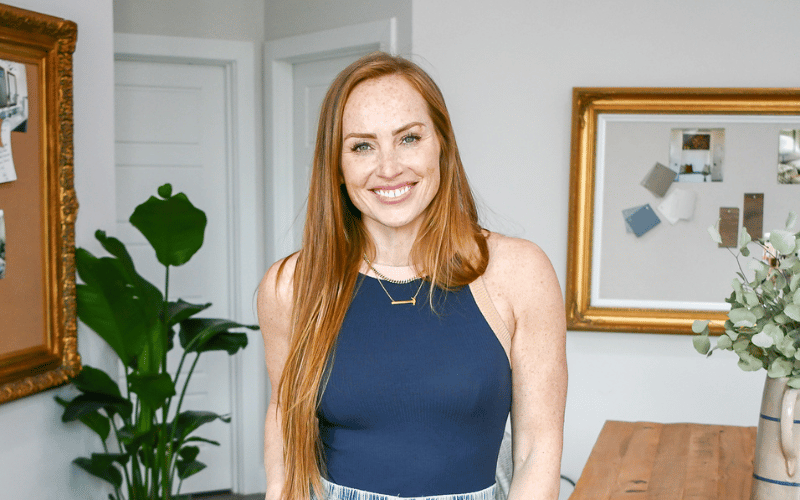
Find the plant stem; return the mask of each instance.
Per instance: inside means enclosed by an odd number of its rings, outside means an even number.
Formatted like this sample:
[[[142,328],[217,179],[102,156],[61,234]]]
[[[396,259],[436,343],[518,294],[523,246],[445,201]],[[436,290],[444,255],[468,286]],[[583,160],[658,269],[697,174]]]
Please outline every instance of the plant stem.
[[[191,376],[199,360],[200,353],[198,352],[187,374],[181,394],[176,408],[175,419],[177,421],[185,394],[186,394]],[[174,470],[176,466],[177,458],[177,454],[179,446],[176,446],[175,455],[174,454],[175,460],[170,465],[170,475],[174,474]],[[172,432],[171,441],[174,441],[175,434],[177,425],[173,425]]]
[[[162,486],[163,500],[169,500],[171,493],[171,476],[169,473],[169,465],[171,461],[172,450],[171,441],[167,443],[167,428],[169,409],[171,405],[171,397],[163,407],[162,405],[162,424],[159,430],[159,435],[158,454],[162,471]],[[165,266],[165,288],[163,310],[164,310],[163,321],[163,338],[165,342],[169,334],[168,302],[169,282],[169,266]],[[162,369],[162,373],[168,374],[167,363],[167,347],[165,344],[163,350]]]

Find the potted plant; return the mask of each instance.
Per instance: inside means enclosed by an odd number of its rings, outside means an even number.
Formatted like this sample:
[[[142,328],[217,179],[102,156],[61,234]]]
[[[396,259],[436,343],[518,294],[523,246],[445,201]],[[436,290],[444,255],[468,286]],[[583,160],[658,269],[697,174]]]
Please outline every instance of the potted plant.
[[[76,250],[76,268],[83,283],[77,285],[77,314],[80,320],[97,333],[115,352],[124,368],[125,378],[119,385],[113,377],[98,369],[87,366],[72,380],[81,394],[69,401],[56,397],[57,402],[64,407],[63,422],[81,421],[100,437],[103,451],[73,460],[76,465],[113,485],[112,500],[174,499],[179,494],[181,482],[206,467],[197,458],[199,450],[195,443],[220,444],[192,434],[202,425],[217,420],[229,422],[231,417],[206,411],[184,410],[183,402],[190,379],[202,353],[221,349],[232,355],[247,345],[247,334],[232,330],[257,329],[257,325],[244,325],[225,319],[194,317],[212,304],[192,304],[182,300],[170,301],[168,296],[170,267],[184,265],[202,247],[206,222],[205,213],[194,206],[183,193],[173,195],[171,184],[158,187],[158,197],[151,197],[135,209],[129,220],[146,238],[165,270],[163,292],[138,274],[124,243],[100,230],[94,235],[110,256],[96,257],[82,247]],[[173,379],[167,368],[167,352],[174,347],[176,332],[183,351]],[[182,375],[184,384],[178,388],[175,383]]]
[[[723,330],[712,350],[709,335],[709,321],[695,321],[692,328],[697,335],[692,339],[695,349],[702,354],[709,355],[716,349],[732,351],[738,355],[738,366],[745,371],[767,370],[758,429],[751,500],[789,498],[786,488],[794,489],[791,498],[800,490],[800,476],[797,472],[797,460],[800,449],[800,432],[794,412],[800,390],[800,260],[797,255],[800,248],[800,233],[791,232],[798,216],[792,212],[788,217],[784,228],[770,232],[763,238],[753,240],[744,227],[740,232],[737,254],[732,252],[740,268],[732,282],[733,291],[726,301],[732,306]],[[762,254],[749,259],[746,273],[740,259],[751,255],[748,247],[752,242],[759,246]],[[710,227],[709,232],[714,240],[722,243],[717,227]]]

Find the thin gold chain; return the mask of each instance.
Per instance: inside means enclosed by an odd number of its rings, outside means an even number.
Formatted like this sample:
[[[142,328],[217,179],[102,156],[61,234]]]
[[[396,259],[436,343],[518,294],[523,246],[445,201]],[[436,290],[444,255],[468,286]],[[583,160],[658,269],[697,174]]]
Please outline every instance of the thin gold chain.
[[[385,293],[390,299],[392,305],[406,304],[416,305],[416,299],[421,290],[422,286],[424,283],[424,279],[418,278],[414,278],[422,280],[415,294],[411,299],[399,301],[394,299],[389,293],[383,284],[381,279],[378,277],[378,282],[381,287]]]
[[[391,283],[398,284],[406,284],[410,283],[419,278],[418,276],[417,276],[403,280],[396,280],[388,277],[377,271],[365,254],[364,254],[363,258],[368,265],[371,270],[377,275],[379,279],[382,279]]]

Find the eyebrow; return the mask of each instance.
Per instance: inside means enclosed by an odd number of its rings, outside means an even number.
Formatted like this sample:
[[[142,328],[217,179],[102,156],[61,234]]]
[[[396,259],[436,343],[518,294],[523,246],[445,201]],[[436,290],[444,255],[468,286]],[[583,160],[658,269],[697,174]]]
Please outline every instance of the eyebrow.
[[[421,122],[411,122],[399,128],[392,131],[393,136],[400,134],[405,131],[416,126],[426,126]],[[357,138],[361,138],[376,139],[377,135],[370,133],[349,133],[344,137],[343,141],[348,139],[352,137]]]

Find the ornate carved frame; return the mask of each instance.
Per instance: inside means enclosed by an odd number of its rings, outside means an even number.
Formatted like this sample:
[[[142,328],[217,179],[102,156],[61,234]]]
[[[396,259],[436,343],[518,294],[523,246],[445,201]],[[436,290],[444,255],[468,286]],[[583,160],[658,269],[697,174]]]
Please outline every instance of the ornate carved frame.
[[[570,330],[692,334],[691,326],[694,319],[711,319],[712,332],[721,334],[728,312],[675,309],[657,309],[630,307],[601,307],[592,303],[591,295],[593,270],[592,253],[594,240],[596,177],[596,155],[599,148],[597,126],[602,114],[682,115],[800,115],[800,89],[728,88],[574,88],[573,93],[571,163],[570,184],[568,258],[566,292],[567,323]]]
[[[40,199],[30,203],[41,203],[44,220],[44,292],[45,327],[41,345],[10,353],[0,353],[0,403],[20,398],[64,383],[80,371],[80,358],[77,352],[77,333],[74,256],[75,252],[74,226],[78,206],[73,184],[73,95],[72,58],[77,38],[77,25],[70,21],[0,4],[0,58],[35,65],[38,77],[42,126],[32,133],[42,133],[40,144],[41,171],[43,180]],[[0,335],[4,331],[0,319]]]

